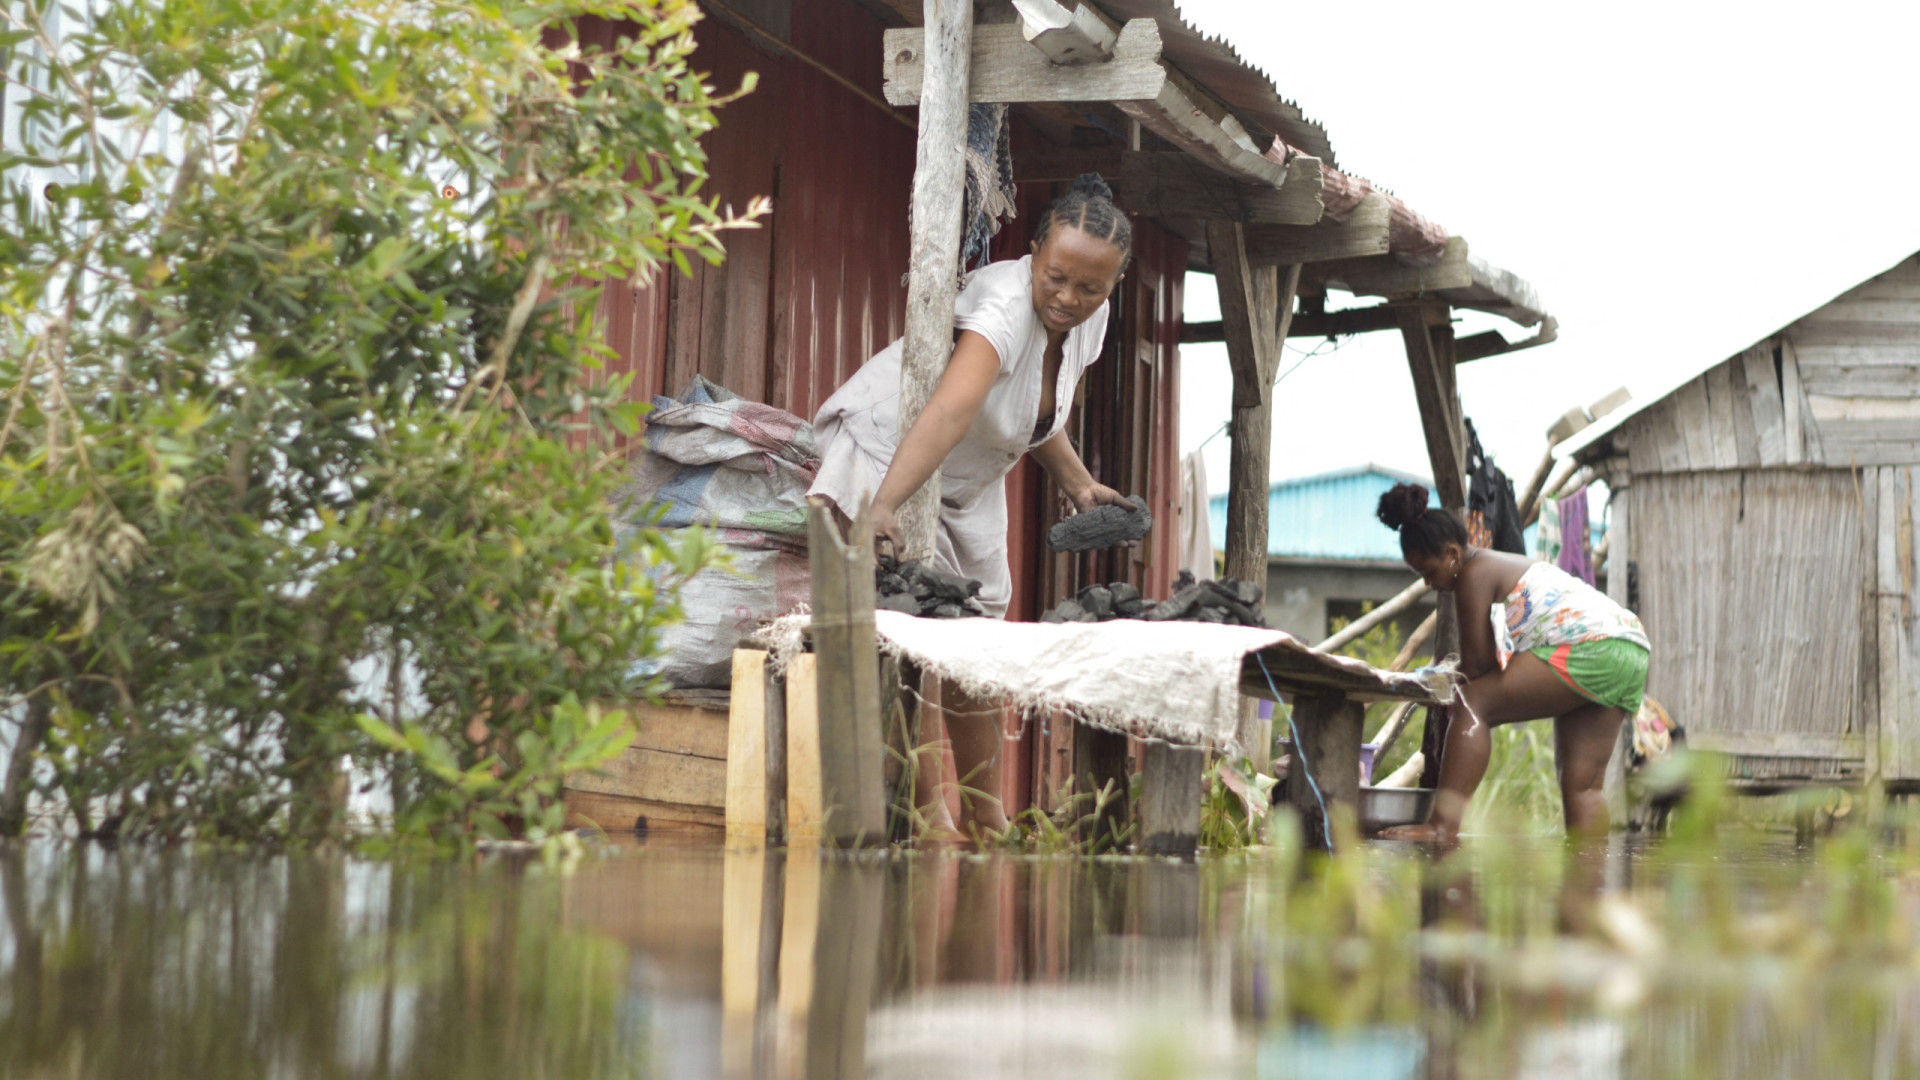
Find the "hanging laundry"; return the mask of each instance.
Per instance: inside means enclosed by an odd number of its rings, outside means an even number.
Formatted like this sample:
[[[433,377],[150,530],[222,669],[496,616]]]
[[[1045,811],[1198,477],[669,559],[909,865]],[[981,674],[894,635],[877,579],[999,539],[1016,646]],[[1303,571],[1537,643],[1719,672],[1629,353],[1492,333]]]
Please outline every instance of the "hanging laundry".
[[[1474,533],[1476,521],[1485,534],[1484,538],[1474,534],[1473,542],[1501,551],[1525,555],[1526,549],[1522,526],[1511,479],[1486,456],[1471,420],[1466,421],[1468,441],[1467,462],[1470,482],[1468,512],[1470,535]]]
[[[963,275],[970,266],[983,265],[989,260],[990,242],[1005,222],[1015,217],[1017,193],[1011,161],[1008,107],[1003,104],[971,104],[969,108],[967,143],[965,153],[965,181],[963,222],[964,238],[960,271]]]
[[[1588,488],[1583,487],[1569,497],[1559,500],[1559,512],[1562,540],[1557,566],[1590,585],[1595,584],[1595,576],[1589,553]]]
[[[1562,543],[1562,537],[1558,503],[1555,499],[1542,497],[1536,527],[1534,558],[1541,561],[1558,564]]]

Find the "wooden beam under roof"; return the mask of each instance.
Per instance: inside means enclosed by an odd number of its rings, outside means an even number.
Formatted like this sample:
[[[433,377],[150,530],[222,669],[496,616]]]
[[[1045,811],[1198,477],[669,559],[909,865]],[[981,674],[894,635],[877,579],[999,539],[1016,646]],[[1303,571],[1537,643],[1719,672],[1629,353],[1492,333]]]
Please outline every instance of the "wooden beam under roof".
[[[1026,39],[1022,24],[981,25],[974,34],[970,101],[1000,103],[1065,102],[1106,102],[1213,169],[1236,180],[1266,188],[1282,188],[1295,173],[1255,151],[1244,130],[1207,95],[1164,63],[1159,29],[1152,19],[1133,19],[1121,28],[1109,59],[1071,65],[1056,64]],[[885,97],[894,105],[917,104],[924,75],[922,52],[923,33],[918,27],[887,30],[884,40]]]
[[[1445,251],[1435,264],[1424,266],[1409,265],[1395,255],[1380,255],[1315,263],[1307,268],[1306,274],[1317,283],[1363,296],[1406,297],[1432,294],[1445,289],[1466,288],[1472,285],[1467,244],[1462,237],[1450,237]]]
[[[1322,217],[1319,160],[1297,156],[1287,167],[1287,181],[1278,188],[1233,180],[1178,151],[1132,151],[1116,146],[1053,149],[1019,154],[1014,161],[1016,182],[1068,181],[1086,172],[1098,172],[1114,186],[1116,201],[1123,209],[1161,219],[1175,218],[1237,221],[1254,226],[1248,233],[1276,226],[1304,229]],[[1275,247],[1274,234],[1260,233],[1265,251]],[[1255,261],[1257,265],[1276,265],[1278,261],[1267,255]]]
[[[1557,341],[1557,322],[1552,316],[1546,316],[1540,320],[1538,331],[1531,337],[1517,341],[1509,341],[1497,331],[1488,331],[1458,339],[1455,344],[1456,364],[1524,350]]]
[[[1406,304],[1390,303],[1368,307],[1321,313],[1300,312],[1293,316],[1289,336],[1293,338],[1329,337],[1390,330],[1402,330]],[[1210,343],[1224,341],[1224,324],[1220,321],[1198,321],[1182,323],[1180,338],[1182,344]],[[1445,318],[1445,309],[1425,305],[1420,308],[1427,316],[1429,325],[1440,325],[1433,320]]]

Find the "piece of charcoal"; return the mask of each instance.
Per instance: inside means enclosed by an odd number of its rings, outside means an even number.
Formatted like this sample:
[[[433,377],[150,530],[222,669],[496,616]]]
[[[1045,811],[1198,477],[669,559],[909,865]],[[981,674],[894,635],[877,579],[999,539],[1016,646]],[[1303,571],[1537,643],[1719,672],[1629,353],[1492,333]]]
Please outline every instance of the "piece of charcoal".
[[[962,618],[968,613],[959,603],[947,602],[938,605],[932,613],[934,617],[943,618]]]
[[[1132,509],[1116,505],[1103,505],[1068,518],[1052,527],[1047,536],[1048,547],[1054,551],[1090,551],[1114,547],[1143,538],[1151,529],[1153,520],[1144,499],[1136,495],[1129,498]]]
[[[1099,620],[1110,619],[1113,614],[1112,594],[1107,588],[1097,585],[1091,585],[1080,591],[1077,598],[1081,606]]]
[[[902,571],[915,585],[914,591],[916,596],[922,596],[921,590],[924,586],[928,595],[957,602],[977,594],[981,587],[981,582],[946,573],[918,560],[902,564]]]
[[[897,611],[912,615],[919,615],[921,611],[919,603],[910,596],[896,594],[879,596],[875,604],[876,610],[888,610]]]
[[[1174,593],[1172,597],[1158,603],[1145,617],[1152,621],[1179,620],[1187,617],[1189,613],[1202,598],[1204,590],[1196,585],[1190,585]]]
[[[1196,579],[1190,570],[1182,569],[1178,574],[1173,584],[1172,589],[1175,594],[1196,585]]]
[[[1116,617],[1125,618],[1138,618],[1145,612],[1146,606],[1142,600],[1137,598],[1122,602],[1115,602],[1114,611]]]
[[[1219,608],[1231,615],[1233,620],[1243,625],[1255,626],[1262,625],[1264,621],[1260,612],[1242,601],[1238,589],[1233,586],[1243,583],[1230,584],[1217,581],[1208,581],[1201,586],[1208,591],[1207,604]]]
[[[1061,622],[1077,622],[1084,621],[1086,611],[1077,600],[1071,598],[1063,601],[1053,609]]]
[[[1061,623],[1065,621],[1061,616],[1058,609],[1046,611],[1038,620],[1042,623]]]
[[[1234,588],[1241,602],[1257,610],[1261,605],[1263,598],[1263,590],[1252,582],[1234,579],[1230,583]]]
[[[1114,582],[1107,587],[1116,609],[1122,604],[1132,601],[1138,601],[1143,597],[1139,588],[1129,583],[1123,582]]]
[[[1210,623],[1224,623],[1228,621],[1229,617],[1221,608],[1209,606],[1196,607],[1190,617],[1191,621]]]

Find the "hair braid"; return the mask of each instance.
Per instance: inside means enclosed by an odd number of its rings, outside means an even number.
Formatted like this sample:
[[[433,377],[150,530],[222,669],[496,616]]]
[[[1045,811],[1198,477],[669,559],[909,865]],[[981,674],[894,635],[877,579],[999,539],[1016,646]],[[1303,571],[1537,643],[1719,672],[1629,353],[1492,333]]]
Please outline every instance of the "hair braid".
[[[1039,220],[1034,239],[1036,245],[1044,245],[1054,223],[1079,229],[1089,235],[1112,243],[1122,253],[1122,267],[1131,257],[1131,222],[1113,203],[1111,189],[1097,173],[1086,173],[1076,179],[1068,193],[1053,202]]]

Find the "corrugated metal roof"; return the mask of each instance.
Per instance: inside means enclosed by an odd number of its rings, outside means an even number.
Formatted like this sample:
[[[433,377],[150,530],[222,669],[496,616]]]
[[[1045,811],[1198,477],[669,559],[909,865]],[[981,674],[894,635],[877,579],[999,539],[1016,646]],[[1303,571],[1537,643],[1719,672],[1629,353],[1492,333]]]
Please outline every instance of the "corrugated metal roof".
[[[1173,0],[1094,0],[1094,6],[1119,23],[1136,18],[1154,18],[1160,30],[1166,58],[1193,80],[1217,96],[1246,126],[1280,137],[1286,144],[1331,166],[1337,165],[1325,127],[1307,117],[1297,104],[1280,97],[1270,75],[1244,60],[1224,38],[1205,35],[1185,20]]]
[[[1397,533],[1381,524],[1375,514],[1380,495],[1399,482],[1415,482],[1430,487],[1430,505],[1439,506],[1428,479],[1369,464],[1360,467],[1273,483],[1268,489],[1269,555],[1278,557],[1400,562],[1401,555]],[[1212,532],[1217,542],[1225,538],[1227,494],[1210,497],[1209,504]]]

